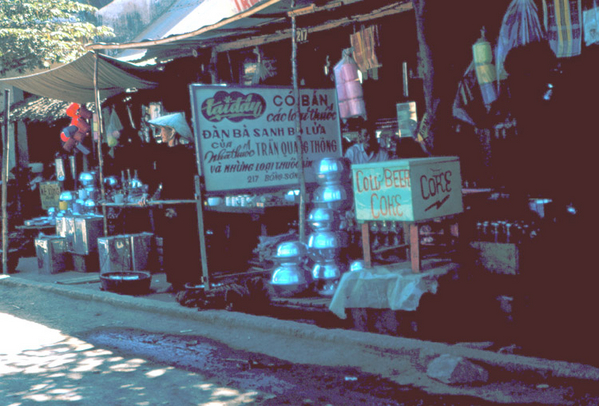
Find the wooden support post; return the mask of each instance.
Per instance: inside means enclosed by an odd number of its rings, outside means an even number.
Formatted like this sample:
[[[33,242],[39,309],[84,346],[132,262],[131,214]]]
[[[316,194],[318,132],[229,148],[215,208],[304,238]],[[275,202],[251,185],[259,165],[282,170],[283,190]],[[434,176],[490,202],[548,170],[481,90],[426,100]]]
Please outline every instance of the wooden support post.
[[[416,223],[410,223],[410,254],[412,269],[413,273],[419,273],[421,270],[420,247],[419,242],[419,225]]]
[[[364,263],[366,268],[371,268],[372,266],[371,253],[370,248],[369,227],[368,223],[364,222],[361,227],[362,236],[363,254]]]
[[[199,175],[194,177],[196,201],[196,206],[199,238],[201,262],[201,282],[203,283],[205,292],[210,291],[211,287],[211,279],[208,266],[207,253],[207,248],[205,236],[205,227],[203,211],[203,192]]]

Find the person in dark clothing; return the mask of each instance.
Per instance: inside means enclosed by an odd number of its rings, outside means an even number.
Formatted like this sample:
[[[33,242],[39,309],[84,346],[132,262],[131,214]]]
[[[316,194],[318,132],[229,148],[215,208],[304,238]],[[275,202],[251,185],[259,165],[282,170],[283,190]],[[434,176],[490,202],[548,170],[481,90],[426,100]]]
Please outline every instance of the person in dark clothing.
[[[195,190],[194,181],[197,170],[193,137],[183,113],[174,113],[149,121],[151,125],[158,126],[161,130],[162,144],[156,146],[154,153],[156,189],[149,194],[161,200],[193,200],[195,196]],[[171,286],[170,290],[175,292],[183,290],[186,283],[199,284],[201,279],[201,269],[198,224],[196,205],[191,203],[182,203],[178,204],[165,204],[156,219],[156,233],[163,238],[163,263],[167,279]]]
[[[510,50],[505,62],[508,79],[510,108],[515,119],[518,139],[514,147],[514,154],[507,178],[510,194],[521,199],[524,213],[530,196],[551,199],[543,217],[534,219],[540,225],[538,233],[520,246],[520,294],[514,298],[515,320],[523,347],[540,356],[548,356],[588,363],[599,364],[596,346],[599,336],[590,316],[599,310],[597,290],[599,278],[593,266],[594,248],[591,236],[596,232],[597,213],[592,192],[593,176],[587,167],[591,161],[591,148],[584,148],[584,139],[590,137],[595,126],[589,102],[595,95],[596,84],[590,83],[594,76],[585,76],[566,69],[560,74],[558,61],[547,42],[535,42]]]

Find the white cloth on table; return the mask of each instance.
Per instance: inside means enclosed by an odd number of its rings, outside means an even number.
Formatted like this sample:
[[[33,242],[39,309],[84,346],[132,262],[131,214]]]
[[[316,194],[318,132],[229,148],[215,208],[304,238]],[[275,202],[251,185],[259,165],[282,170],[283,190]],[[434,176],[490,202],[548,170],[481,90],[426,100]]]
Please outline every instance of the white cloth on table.
[[[343,320],[347,317],[345,310],[349,308],[368,308],[412,311],[416,310],[423,294],[429,292],[433,294],[437,293],[438,283],[437,279],[451,270],[455,264],[449,264],[432,267],[428,270],[417,273],[412,272],[410,261],[401,264],[381,265],[369,269],[347,272],[342,276],[328,309]]]

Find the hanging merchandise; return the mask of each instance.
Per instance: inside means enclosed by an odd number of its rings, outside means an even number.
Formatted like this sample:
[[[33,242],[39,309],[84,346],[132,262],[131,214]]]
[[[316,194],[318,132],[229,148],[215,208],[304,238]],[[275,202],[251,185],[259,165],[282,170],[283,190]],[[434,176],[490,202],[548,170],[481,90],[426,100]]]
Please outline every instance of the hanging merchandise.
[[[270,59],[265,58],[261,49],[255,47],[253,51],[257,56],[257,61],[255,64],[255,68],[252,77],[252,85],[257,85],[264,82],[268,78],[276,75],[276,69],[274,65],[274,61]]]
[[[382,66],[376,54],[376,50],[380,45],[378,31],[378,27],[375,25],[367,28],[363,28],[350,36],[350,41],[353,48],[353,55],[356,63],[362,72],[366,72],[371,69],[375,69]]]
[[[91,152],[85,147],[81,143],[86,136],[91,133],[91,127],[88,122],[92,117],[91,111],[87,109],[85,105],[80,105],[76,103],[72,103],[66,110],[66,115],[72,118],[70,125],[61,131],[60,137],[63,149],[69,152],[73,152],[74,147],[75,148],[87,155]]]
[[[582,13],[581,0],[543,0],[544,24],[550,46],[558,58],[570,57],[580,55],[582,43]]]
[[[344,119],[361,116],[366,120],[366,112],[365,103],[363,97],[363,91],[358,72],[359,70],[357,65],[351,56],[349,50],[344,50],[341,60],[335,65],[334,70],[335,79],[339,108],[340,118]]]
[[[458,89],[453,103],[452,110],[453,116],[457,119],[473,126],[480,125],[485,119],[487,114],[487,110],[481,100],[480,88],[477,83],[474,61],[468,67],[458,85]]]
[[[583,17],[584,37],[585,45],[588,46],[599,43],[599,5],[597,0],[593,0],[591,7],[583,11]]]
[[[513,0],[508,7],[503,19],[497,43],[495,61],[496,65],[498,88],[500,88],[500,81],[506,78],[506,74],[503,65],[508,52],[513,48],[535,41],[540,41],[546,37],[539,19],[537,7],[533,0]]]
[[[481,36],[472,47],[473,53],[473,58],[477,80],[482,94],[483,102],[487,105],[489,105],[497,99],[496,76],[496,71],[493,62],[493,55],[491,45],[485,38],[485,31],[483,27],[481,31]]]

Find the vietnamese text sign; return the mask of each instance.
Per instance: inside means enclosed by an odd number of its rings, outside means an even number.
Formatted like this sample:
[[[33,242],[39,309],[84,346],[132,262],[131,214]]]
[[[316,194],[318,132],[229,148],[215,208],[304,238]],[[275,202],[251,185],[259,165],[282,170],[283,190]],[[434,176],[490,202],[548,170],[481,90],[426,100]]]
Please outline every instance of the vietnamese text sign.
[[[425,220],[459,213],[463,211],[460,168],[458,158],[452,157],[441,157],[437,158],[427,158],[405,159],[366,164],[352,165],[352,176],[356,216],[359,221],[414,221]]]
[[[61,188],[59,182],[41,182],[40,185],[40,191],[41,205],[43,210],[47,210],[51,207],[55,207],[58,208],[59,204],[59,199],[61,192]]]
[[[298,177],[298,145],[296,132],[296,98],[291,87],[259,87],[191,85],[190,89],[193,109],[194,130],[207,191],[225,191],[267,188],[298,187]],[[335,89],[300,89],[301,134],[304,172],[306,182],[315,182],[316,178],[313,169],[313,162],[326,157],[341,156],[341,140]]]

